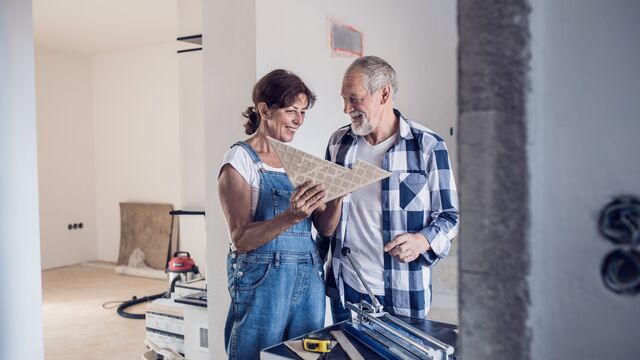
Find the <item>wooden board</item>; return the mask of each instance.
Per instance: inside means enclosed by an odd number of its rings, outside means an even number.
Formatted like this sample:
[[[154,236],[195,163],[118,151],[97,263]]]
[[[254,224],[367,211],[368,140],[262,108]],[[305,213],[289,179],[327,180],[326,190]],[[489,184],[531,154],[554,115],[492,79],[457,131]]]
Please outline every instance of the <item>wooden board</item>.
[[[131,254],[135,248],[139,248],[145,253],[145,263],[152,268],[162,270],[166,269],[167,259],[167,252],[171,240],[171,256],[177,247],[179,228],[179,217],[172,217],[169,213],[174,207],[169,204],[127,203],[120,203],[121,235],[118,261],[118,265],[127,265]]]

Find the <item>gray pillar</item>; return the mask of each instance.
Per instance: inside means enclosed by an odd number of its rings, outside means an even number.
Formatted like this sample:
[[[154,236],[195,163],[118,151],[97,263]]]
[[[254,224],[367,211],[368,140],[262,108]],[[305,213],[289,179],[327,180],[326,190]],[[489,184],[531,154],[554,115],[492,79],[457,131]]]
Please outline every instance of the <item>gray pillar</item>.
[[[460,309],[461,331],[459,346],[463,358],[476,360],[489,359],[530,359],[530,338],[527,326],[529,295],[527,278],[529,271],[529,256],[527,243],[528,213],[528,173],[526,147],[527,143],[525,111],[529,60],[529,6],[525,0],[499,1],[494,0],[484,1],[458,0],[459,58],[459,131],[458,136],[461,212],[460,257],[459,265],[460,281]]]

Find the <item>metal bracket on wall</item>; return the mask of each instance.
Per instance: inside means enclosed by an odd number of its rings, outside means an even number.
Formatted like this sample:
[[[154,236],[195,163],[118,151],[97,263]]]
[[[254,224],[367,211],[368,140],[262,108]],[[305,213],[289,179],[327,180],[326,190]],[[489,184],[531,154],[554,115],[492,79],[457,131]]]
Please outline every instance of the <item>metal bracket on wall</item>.
[[[178,37],[177,40],[180,41],[199,45],[202,45],[202,34],[195,34],[197,35],[193,35]],[[177,51],[177,53],[182,53],[202,50],[202,47],[198,47],[196,48],[192,48],[180,50]]]

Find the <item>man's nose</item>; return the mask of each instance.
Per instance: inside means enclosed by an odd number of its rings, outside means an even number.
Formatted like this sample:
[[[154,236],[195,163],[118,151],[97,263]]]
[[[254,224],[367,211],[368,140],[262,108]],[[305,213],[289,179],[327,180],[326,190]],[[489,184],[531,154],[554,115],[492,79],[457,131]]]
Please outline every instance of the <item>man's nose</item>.
[[[347,114],[348,114],[353,111],[353,107],[351,103],[348,99],[345,99],[344,101],[344,105],[343,112]]]

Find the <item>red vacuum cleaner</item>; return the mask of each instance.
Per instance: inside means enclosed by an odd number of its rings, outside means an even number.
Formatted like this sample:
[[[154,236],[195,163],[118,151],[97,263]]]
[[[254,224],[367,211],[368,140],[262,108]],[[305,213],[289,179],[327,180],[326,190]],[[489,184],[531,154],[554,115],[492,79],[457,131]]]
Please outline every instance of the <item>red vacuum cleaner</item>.
[[[186,282],[195,278],[199,274],[199,270],[194,261],[190,256],[190,252],[178,251],[173,254],[173,258],[167,263],[167,272],[169,275],[170,286],[169,295],[174,291],[175,282]]]
[[[134,296],[131,300],[122,303],[117,309],[117,313],[123,317],[133,319],[145,319],[145,314],[138,314],[126,312],[125,309],[131,306],[148,301],[152,301],[158,298],[163,297],[169,298],[174,291],[176,282],[185,282],[194,279],[199,273],[198,267],[196,266],[194,261],[190,256],[189,252],[178,251],[174,253],[172,258],[168,261],[166,271],[169,275],[169,290],[165,292],[153,295],[138,298]]]

